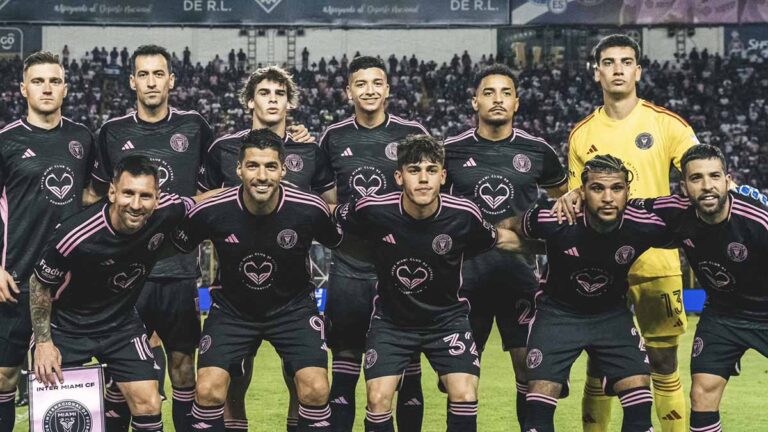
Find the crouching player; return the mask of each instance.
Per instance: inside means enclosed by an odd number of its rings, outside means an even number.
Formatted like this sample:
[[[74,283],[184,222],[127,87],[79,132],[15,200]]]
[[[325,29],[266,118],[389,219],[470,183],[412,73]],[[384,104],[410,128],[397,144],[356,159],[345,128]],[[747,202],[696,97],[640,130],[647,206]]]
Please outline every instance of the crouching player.
[[[643,342],[633,322],[632,314],[626,305],[629,269],[635,260],[651,247],[665,247],[673,238],[662,219],[639,208],[627,206],[630,179],[629,172],[621,160],[609,155],[600,155],[587,162],[581,174],[583,205],[575,225],[561,224],[545,208],[532,208],[514,228],[525,237],[542,239],[546,242],[549,266],[541,294],[537,300],[537,311],[531,325],[528,342],[527,367],[529,381],[528,408],[525,431],[549,432],[554,430],[553,418],[558,398],[567,382],[571,366],[584,349],[602,372],[605,390],[618,396],[624,409],[622,432],[644,432],[652,430],[651,417],[652,395],[650,389],[650,370]]]
[[[768,261],[768,205],[730,190],[731,179],[727,172],[725,159],[719,148],[708,145],[697,145],[686,151],[681,160],[683,178],[681,184],[686,196],[672,196],[641,201],[648,210],[656,214],[673,229],[699,282],[706,289],[707,301],[697,327],[692,350],[691,367],[692,378],[690,430],[696,432],[721,432],[719,405],[729,377],[738,374],[737,364],[744,353],[750,347],[768,358],[768,280],[765,276],[765,265]]]
[[[213,302],[209,316],[205,322],[199,349],[197,386],[190,430],[225,431],[223,414],[232,365],[242,365],[255,354],[263,340],[269,340],[283,360],[286,372],[295,381],[299,402],[298,431],[330,431],[329,384],[327,376],[327,358],[323,321],[318,315],[306,262],[313,238],[330,249],[339,245],[341,236],[332,221],[328,207],[320,197],[279,184],[286,173],[283,139],[266,128],[248,132],[243,139],[237,169],[242,185],[225,190],[208,201],[192,209],[171,240],[182,251],[191,251],[204,239],[212,239],[219,259],[221,289],[212,291]]]
[[[369,196],[337,207],[335,215],[343,230],[366,240],[379,281],[367,340],[364,367],[367,383],[367,408],[365,431],[394,431],[391,408],[394,395],[403,374],[414,355],[423,352],[439,376],[448,393],[447,431],[475,432],[478,407],[477,394],[480,361],[468,319],[469,304],[458,296],[463,259],[494,247],[523,252],[536,245],[519,245],[517,236],[509,230],[498,230],[482,219],[479,209],[470,201],[438,193],[446,177],[443,148],[436,140],[424,134],[408,138],[398,146],[395,179],[403,191],[377,196]]]
[[[126,156],[117,164],[108,194],[109,204],[92,206],[66,220],[58,227],[49,241],[30,279],[30,307],[35,342],[34,364],[37,380],[48,385],[63,382],[61,366],[79,366],[96,357],[99,362],[107,363],[107,374],[113,378],[127,401],[132,417],[133,431],[162,431],[161,405],[152,352],[148,345],[146,330],[135,309],[135,304],[146,279],[160,256],[161,246],[192,205],[192,200],[169,194],[159,195],[158,168],[146,156]]]

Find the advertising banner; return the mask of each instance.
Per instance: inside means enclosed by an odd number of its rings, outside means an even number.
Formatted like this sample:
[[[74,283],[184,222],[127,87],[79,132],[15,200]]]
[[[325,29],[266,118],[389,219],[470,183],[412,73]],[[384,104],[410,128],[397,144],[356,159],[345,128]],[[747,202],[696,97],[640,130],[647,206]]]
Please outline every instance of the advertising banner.
[[[724,26],[724,52],[726,56],[736,55],[745,58],[752,56],[758,56],[768,59],[768,25],[747,25],[743,26]]]
[[[103,371],[101,366],[92,366],[67,369],[63,370],[64,382],[53,386],[46,386],[36,381],[34,374],[29,374],[29,397],[30,401],[29,410],[30,432],[104,432],[103,389]]]

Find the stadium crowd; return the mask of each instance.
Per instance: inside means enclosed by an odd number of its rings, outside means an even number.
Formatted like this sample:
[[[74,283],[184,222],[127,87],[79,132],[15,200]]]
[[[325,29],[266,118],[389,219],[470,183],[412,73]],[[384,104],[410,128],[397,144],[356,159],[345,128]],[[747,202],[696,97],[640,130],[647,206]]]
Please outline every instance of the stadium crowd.
[[[641,97],[678,113],[691,124],[701,142],[715,144],[725,152],[737,182],[759,187],[768,193],[768,144],[758,139],[768,135],[768,64],[759,56],[724,57],[694,50],[685,58],[664,62],[643,58],[644,73],[639,89]],[[398,60],[393,53],[387,60],[391,82],[389,112],[422,122],[434,136],[447,137],[473,126],[474,118],[470,104],[473,75],[486,64],[505,60],[488,55],[474,62],[466,52],[443,64],[404,56]],[[601,94],[589,71],[540,65],[519,70],[518,87],[520,107],[516,117],[516,126],[534,135],[544,137],[563,155],[567,154],[567,141],[572,126],[600,104]],[[227,59],[215,58],[206,64],[191,64],[189,50],[185,49],[181,57],[173,56],[176,84],[170,104],[181,109],[195,109],[208,119],[218,135],[244,129],[251,121],[238,99],[238,92],[246,76],[244,53],[231,51]],[[95,48],[83,58],[70,58],[68,49],[63,53],[68,63],[69,95],[65,102],[64,114],[96,131],[105,120],[134,110],[135,94],[128,86],[127,49],[110,51]],[[347,56],[310,63],[305,49],[301,63],[294,74],[301,91],[299,107],[292,111],[293,122],[304,124],[312,132],[318,134],[327,126],[353,114],[345,93]],[[4,90],[0,99],[0,127],[22,115],[26,103],[17,88],[21,73],[21,59],[0,59],[0,82]]]

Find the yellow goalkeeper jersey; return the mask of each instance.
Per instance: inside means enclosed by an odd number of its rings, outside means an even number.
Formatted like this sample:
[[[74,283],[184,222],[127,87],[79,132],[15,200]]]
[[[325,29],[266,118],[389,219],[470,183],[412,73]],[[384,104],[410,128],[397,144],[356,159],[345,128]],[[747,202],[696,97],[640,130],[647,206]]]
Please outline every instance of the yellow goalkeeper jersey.
[[[630,198],[651,198],[670,194],[670,170],[673,165],[679,170],[681,158],[684,152],[698,141],[692,128],[677,114],[641,99],[629,115],[620,121],[609,118],[602,107],[574,126],[569,138],[569,189],[581,186],[581,175],[585,162],[597,155],[610,154],[621,159],[633,175],[630,191]],[[641,256],[632,267],[630,276],[645,278],[677,275],[681,274],[678,250],[651,249]]]

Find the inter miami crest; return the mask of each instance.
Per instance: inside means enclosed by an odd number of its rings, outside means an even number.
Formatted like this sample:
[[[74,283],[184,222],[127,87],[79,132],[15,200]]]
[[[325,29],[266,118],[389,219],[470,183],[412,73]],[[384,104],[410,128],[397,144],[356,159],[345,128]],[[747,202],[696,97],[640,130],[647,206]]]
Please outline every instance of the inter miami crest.
[[[653,146],[654,142],[653,136],[649,133],[643,132],[638,135],[635,139],[635,145],[640,149],[645,150],[650,148]]]
[[[58,402],[50,407],[45,413],[43,419],[43,428],[44,432],[91,432],[93,420],[90,412],[82,403],[72,400],[64,400]]]
[[[81,143],[77,141],[72,141],[68,143],[68,148],[73,157],[77,159],[82,159],[84,156],[84,149]]]

